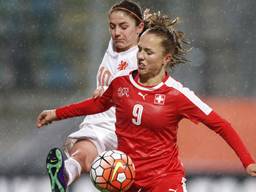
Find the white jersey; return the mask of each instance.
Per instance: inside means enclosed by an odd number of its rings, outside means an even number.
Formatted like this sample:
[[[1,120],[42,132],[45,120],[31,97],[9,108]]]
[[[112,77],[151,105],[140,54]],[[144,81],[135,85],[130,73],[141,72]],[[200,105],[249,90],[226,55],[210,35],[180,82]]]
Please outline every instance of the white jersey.
[[[115,108],[113,107],[108,110],[108,111],[101,113],[86,116],[84,120],[80,125],[80,129],[77,131],[69,135],[65,143],[64,148],[67,155],[69,156],[68,152],[77,141],[81,139],[87,139],[94,143],[96,147],[99,154],[106,150],[117,149],[117,137],[115,133],[115,124],[116,120],[115,113]],[[110,84],[110,83],[117,74],[124,70],[133,70],[137,68],[137,56],[138,48],[139,47],[135,46],[124,52],[117,53],[113,49],[113,44],[111,39],[100,66],[97,75],[97,88],[104,88],[105,91]],[[90,179],[88,173],[84,181],[83,181],[86,187],[86,190],[92,192],[99,192],[93,185]]]
[[[137,68],[137,56],[138,48],[139,47],[135,46],[131,48],[126,51],[118,53],[113,50],[113,46],[112,39],[109,42],[109,44],[98,71],[97,76],[97,88],[104,88],[105,91],[115,75],[119,72],[123,70],[133,70]],[[89,115],[85,117],[84,121],[81,123],[80,128],[87,127],[85,126],[91,125],[89,126],[96,125],[95,129],[101,128],[108,129],[114,131],[115,131],[115,108],[113,107],[108,110],[108,111],[101,113],[93,115]],[[102,124],[103,126],[100,125]]]

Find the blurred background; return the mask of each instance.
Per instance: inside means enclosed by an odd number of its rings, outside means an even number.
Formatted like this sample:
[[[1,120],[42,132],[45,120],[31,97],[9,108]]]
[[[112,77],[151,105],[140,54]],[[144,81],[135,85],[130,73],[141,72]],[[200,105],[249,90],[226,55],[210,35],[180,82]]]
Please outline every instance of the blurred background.
[[[40,130],[36,129],[35,124],[37,115],[42,110],[77,101],[90,96],[96,85],[96,73],[109,40],[107,13],[112,4],[118,2],[113,0],[75,0],[71,1],[63,0],[10,0],[6,1],[0,0],[0,155],[0,192],[20,192],[49,191],[49,183],[45,169],[45,158],[49,149],[56,146],[61,147],[67,135],[77,129],[82,118],[77,118],[56,123]],[[156,1],[143,0],[137,1],[144,8],[149,8],[182,18],[180,29],[184,31],[193,48],[188,57],[192,61],[184,65],[179,66],[172,72],[172,76],[193,90],[234,126],[241,136],[252,155],[256,158],[256,117],[256,67],[255,63],[256,37],[256,1],[222,0],[209,1],[205,0],[160,0]],[[204,126],[182,121],[179,133],[179,143],[181,154],[181,158],[187,171],[188,185],[189,192],[242,192],[251,192],[256,190],[256,180],[245,175],[242,165],[237,157],[227,144],[214,133]],[[82,178],[72,187],[71,192],[87,192]]]

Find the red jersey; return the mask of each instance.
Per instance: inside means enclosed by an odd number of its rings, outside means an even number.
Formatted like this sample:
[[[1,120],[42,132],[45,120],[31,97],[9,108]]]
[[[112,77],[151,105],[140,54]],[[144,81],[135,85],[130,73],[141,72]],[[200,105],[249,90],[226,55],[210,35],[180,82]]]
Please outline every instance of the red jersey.
[[[183,167],[178,154],[177,138],[178,124],[184,117],[194,122],[201,122],[220,135],[235,151],[245,167],[254,161],[238,135],[228,122],[224,120],[218,115],[206,104],[197,97],[194,93],[171,77],[167,75],[160,84],[152,87],[145,87],[138,83],[136,79],[138,71],[134,71],[129,74],[117,77],[111,83],[109,87],[101,97],[94,99],[88,99],[79,103],[56,109],[57,118],[61,119],[75,116],[92,114],[101,112],[106,110],[112,106],[116,106],[116,132],[118,139],[118,149],[128,154],[132,159],[135,165],[136,171],[136,179],[135,184],[139,186],[148,186],[157,180],[172,175],[183,176],[184,172]]]

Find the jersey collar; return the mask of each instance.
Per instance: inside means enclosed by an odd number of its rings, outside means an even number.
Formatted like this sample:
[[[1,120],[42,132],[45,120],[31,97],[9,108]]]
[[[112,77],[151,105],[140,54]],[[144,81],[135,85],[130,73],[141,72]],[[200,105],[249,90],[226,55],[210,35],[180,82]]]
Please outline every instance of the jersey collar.
[[[170,77],[166,72],[166,75],[162,81],[163,82],[161,82],[158,84],[154,86],[145,86],[139,83],[138,80],[138,71],[136,70],[132,71],[131,71],[129,75],[130,82],[138,89],[142,90],[143,91],[153,91],[158,89],[162,87],[169,78]]]

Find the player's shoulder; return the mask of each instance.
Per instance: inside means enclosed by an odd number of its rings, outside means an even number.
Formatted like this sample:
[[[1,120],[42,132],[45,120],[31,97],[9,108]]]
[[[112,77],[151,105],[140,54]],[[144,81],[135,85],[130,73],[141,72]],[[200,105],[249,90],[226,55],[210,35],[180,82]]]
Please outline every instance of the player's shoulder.
[[[182,102],[188,103],[187,101],[189,101],[189,103],[193,103],[195,105],[202,110],[205,114],[209,114],[212,110],[212,108],[210,107],[205,103],[192,91],[188,88],[183,86],[183,84],[179,82],[172,78],[171,78],[166,81],[166,85],[174,89],[174,91],[172,95],[173,96],[175,95],[178,102],[179,103],[184,103]]]
[[[184,87],[182,83],[176,80],[170,76],[169,77],[166,81],[165,83],[167,87],[173,88],[177,90],[187,89],[188,88]]]
[[[175,90],[176,92],[177,93],[175,95],[179,96],[178,95],[182,96],[180,95],[187,97],[194,95],[194,92],[192,91],[187,87],[186,87],[180,82],[171,77],[170,76],[166,82],[165,81],[166,86]]]

